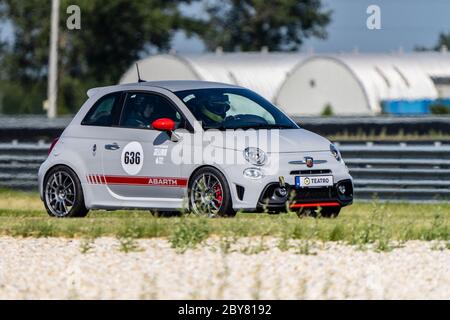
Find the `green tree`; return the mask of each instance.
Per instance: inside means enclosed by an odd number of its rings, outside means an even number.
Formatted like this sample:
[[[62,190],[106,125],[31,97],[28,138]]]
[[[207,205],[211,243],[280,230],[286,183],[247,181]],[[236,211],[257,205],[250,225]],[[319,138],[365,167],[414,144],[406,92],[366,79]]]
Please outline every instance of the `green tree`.
[[[450,32],[446,33],[442,32],[444,33],[440,33],[438,39],[437,43],[434,47],[430,48],[422,46],[417,46],[415,47],[415,51],[439,51],[444,47],[448,49],[450,49]]]
[[[333,110],[332,105],[328,103],[328,104],[325,105],[321,113],[322,116],[333,116],[334,114]]]
[[[264,47],[272,51],[278,50],[287,51],[297,50],[306,38],[315,37],[326,38],[327,34],[324,28],[330,21],[331,11],[323,10],[321,0],[276,0],[272,1],[262,0],[227,0],[208,2],[206,10],[209,15],[208,28],[204,28],[201,35],[210,51],[221,46],[225,52],[238,50],[247,51],[255,51],[260,50]]]
[[[429,111],[430,109],[431,114],[437,115],[441,115],[446,114],[444,115],[450,114],[450,106],[448,106],[445,104],[438,101],[437,102],[429,106]]]
[[[75,112],[85,98],[85,93],[88,88],[93,86],[114,84],[118,81],[122,73],[139,57],[150,52],[167,51],[175,31],[182,28],[194,27],[196,22],[180,14],[179,3],[189,3],[191,0],[141,0],[137,1],[121,0],[79,0],[75,3],[71,0],[62,0],[60,8],[59,67],[59,112]],[[0,60],[4,72],[2,86],[5,93],[4,101],[5,111],[36,113],[42,112],[42,102],[46,97],[46,89],[51,5],[51,1],[41,0],[0,0],[0,22],[10,21],[14,31],[14,42],[8,45]],[[66,25],[67,14],[66,9],[71,3],[81,7],[81,30],[67,30]]]
[[[434,49],[435,50],[441,50],[441,48],[445,46],[448,50],[450,47],[450,32],[448,33],[441,33],[439,36],[438,42]]]

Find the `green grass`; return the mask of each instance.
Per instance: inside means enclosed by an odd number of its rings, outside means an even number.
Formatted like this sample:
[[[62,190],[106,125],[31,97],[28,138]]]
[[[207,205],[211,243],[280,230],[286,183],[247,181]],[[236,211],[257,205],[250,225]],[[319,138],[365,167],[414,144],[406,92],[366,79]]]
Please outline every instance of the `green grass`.
[[[133,239],[143,238],[166,237],[173,247],[182,251],[196,246],[210,236],[215,236],[228,239],[237,239],[243,237],[278,237],[280,250],[288,249],[290,240],[299,239],[308,241],[302,245],[309,246],[310,241],[341,241],[362,247],[371,243],[377,250],[385,251],[390,249],[393,241],[397,243],[410,240],[439,240],[448,241],[450,237],[450,204],[390,204],[374,202],[370,203],[358,203],[342,210],[340,216],[335,219],[318,219],[307,217],[299,219],[294,213],[278,215],[239,213],[236,218],[220,218],[212,219],[188,215],[174,218],[155,218],[147,211],[91,211],[87,218],[67,219],[56,219],[48,216],[36,193],[19,192],[0,190],[0,235],[19,237],[76,237],[90,239],[102,236],[117,237],[124,251],[132,251],[136,249]],[[308,251],[306,246],[298,249]]]

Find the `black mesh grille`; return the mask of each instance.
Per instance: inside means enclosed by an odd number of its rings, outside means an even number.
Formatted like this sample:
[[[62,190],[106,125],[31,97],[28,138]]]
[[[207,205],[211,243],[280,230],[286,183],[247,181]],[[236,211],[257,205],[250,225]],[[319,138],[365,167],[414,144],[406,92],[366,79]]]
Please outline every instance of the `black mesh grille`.
[[[309,201],[329,199],[334,197],[336,196],[335,191],[332,187],[323,187],[319,188],[301,188],[295,189],[295,197],[294,199],[299,201],[301,200],[305,200]]]

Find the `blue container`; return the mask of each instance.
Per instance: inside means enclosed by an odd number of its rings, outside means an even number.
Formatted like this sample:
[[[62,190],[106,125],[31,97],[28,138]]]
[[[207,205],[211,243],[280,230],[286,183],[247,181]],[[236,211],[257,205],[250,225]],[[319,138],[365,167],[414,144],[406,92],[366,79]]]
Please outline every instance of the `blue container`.
[[[422,99],[420,100],[384,100],[381,104],[383,113],[387,114],[400,115],[405,115],[410,114],[415,115],[426,114],[430,114],[430,106],[436,104],[444,104],[450,108],[450,99],[438,99],[434,100],[428,99]]]

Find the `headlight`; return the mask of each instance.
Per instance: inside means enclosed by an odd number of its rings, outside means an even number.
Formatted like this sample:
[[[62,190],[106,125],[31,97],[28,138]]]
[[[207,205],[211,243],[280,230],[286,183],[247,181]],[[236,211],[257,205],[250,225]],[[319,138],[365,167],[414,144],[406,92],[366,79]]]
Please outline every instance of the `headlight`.
[[[337,161],[341,161],[342,158],[340,153],[338,149],[332,144],[330,144],[330,151],[334,157],[335,157]]]
[[[266,160],[266,153],[260,149],[258,148],[253,147],[249,147],[245,149],[243,153],[245,160],[249,162],[254,165],[261,166],[265,164]]]

